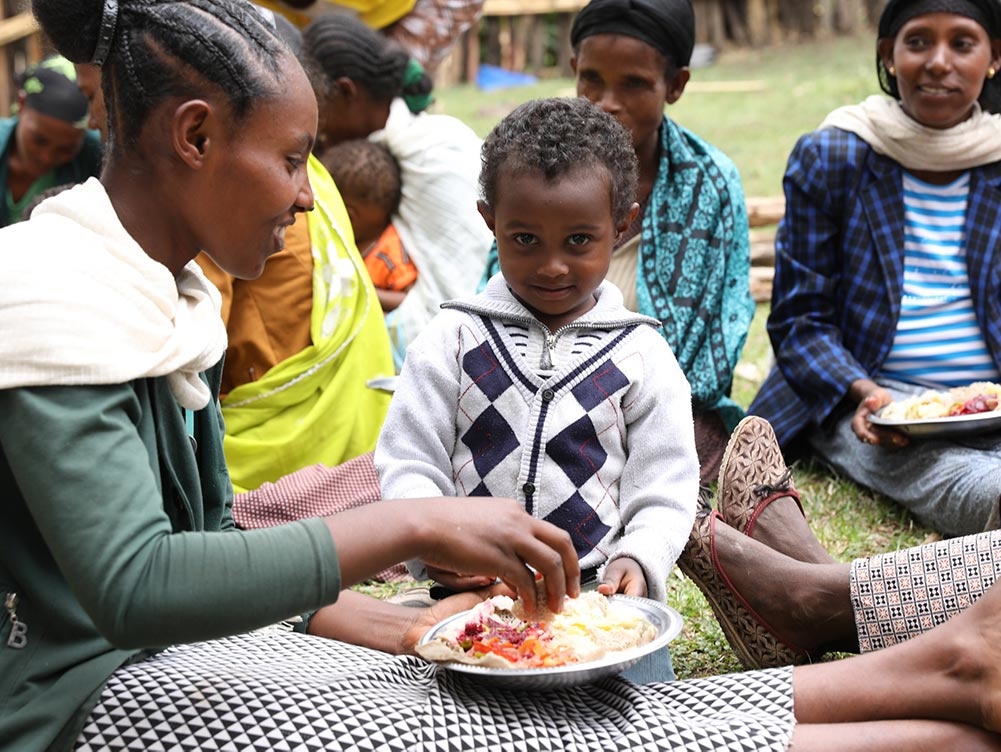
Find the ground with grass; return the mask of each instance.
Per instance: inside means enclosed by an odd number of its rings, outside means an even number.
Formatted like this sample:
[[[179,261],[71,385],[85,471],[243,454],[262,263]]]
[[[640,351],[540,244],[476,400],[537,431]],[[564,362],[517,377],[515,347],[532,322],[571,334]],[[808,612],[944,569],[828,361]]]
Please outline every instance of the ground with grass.
[[[786,158],[799,135],[815,128],[830,110],[878,92],[875,75],[873,38],[869,36],[784,46],[780,49],[723,51],[712,66],[693,71],[690,87],[680,102],[668,111],[671,116],[729,154],[740,170],[748,196],[779,195]],[[794,465],[795,480],[811,523],[821,542],[841,561],[913,545],[937,538],[931,531],[916,524],[902,509],[811,464]],[[685,616],[685,630],[671,647],[679,677],[695,677],[740,669],[700,591],[676,570],[670,579],[668,601]],[[528,87],[485,93],[467,85],[437,92],[435,110],[461,118],[482,135],[519,103],[539,96],[574,95],[573,81],[553,78]],[[767,305],[759,305],[734,383],[734,399],[748,406],[770,365],[770,349],[765,328]],[[394,586],[373,584],[361,588],[382,597],[397,591]]]

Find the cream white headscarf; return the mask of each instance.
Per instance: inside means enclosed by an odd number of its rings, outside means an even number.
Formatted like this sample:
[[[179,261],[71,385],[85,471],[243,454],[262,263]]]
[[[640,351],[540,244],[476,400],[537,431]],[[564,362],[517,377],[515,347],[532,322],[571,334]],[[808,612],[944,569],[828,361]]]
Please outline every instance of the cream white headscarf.
[[[193,261],[175,278],[166,267],[150,258],[121,225],[102,184],[95,178],[53,197],[37,207],[30,221],[14,224],[0,231],[0,389],[28,386],[118,384],[144,377],[165,376],[179,405],[194,410],[207,406],[212,394],[197,374],[217,363],[225,352],[226,332],[220,316],[220,295]]]
[[[835,127],[854,133],[868,143],[877,153],[890,157],[907,169],[939,171],[963,170],[1001,160],[1001,116],[983,112],[978,104],[974,104],[974,111],[970,118],[949,129],[935,129],[922,125],[905,113],[897,100],[880,95],[872,95],[859,104],[838,108],[827,116],[819,128]]]

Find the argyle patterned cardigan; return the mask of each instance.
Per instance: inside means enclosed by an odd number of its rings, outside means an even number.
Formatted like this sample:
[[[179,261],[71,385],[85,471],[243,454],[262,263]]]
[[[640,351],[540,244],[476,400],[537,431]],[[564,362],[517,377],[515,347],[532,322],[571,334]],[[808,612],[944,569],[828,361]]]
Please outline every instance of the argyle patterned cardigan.
[[[699,476],[688,384],[667,344],[655,328],[660,322],[626,311],[619,290],[607,282],[599,288],[597,305],[582,317],[552,333],[512,296],[502,277],[497,274],[479,296],[443,305],[445,309],[411,345],[374,455],[384,498],[486,495],[518,499],[532,516],[550,521],[570,533],[583,569],[598,567],[599,578],[607,562],[626,555],[643,566],[650,598],[664,599],[666,578],[687,540],[694,519]],[[490,512],[470,509],[470,522]]]

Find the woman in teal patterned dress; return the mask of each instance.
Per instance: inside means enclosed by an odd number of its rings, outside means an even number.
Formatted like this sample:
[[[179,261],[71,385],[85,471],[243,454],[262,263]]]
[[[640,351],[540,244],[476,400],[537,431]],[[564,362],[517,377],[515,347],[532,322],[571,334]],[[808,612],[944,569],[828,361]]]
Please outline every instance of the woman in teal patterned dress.
[[[679,100],[690,77],[689,65],[695,38],[694,12],[688,0],[593,0],[577,16],[570,32],[578,93],[615,116],[631,132],[640,167],[638,195],[641,211],[633,225],[620,237],[607,278],[622,290],[627,308],[661,320],[663,332],[692,388],[696,436],[703,486],[715,480],[728,436],[744,412],[730,397],[733,374],[755,309],[749,290],[749,238],[744,194],[737,169],[725,154],[665,116],[664,107]],[[499,270],[494,249],[487,264],[487,278]]]

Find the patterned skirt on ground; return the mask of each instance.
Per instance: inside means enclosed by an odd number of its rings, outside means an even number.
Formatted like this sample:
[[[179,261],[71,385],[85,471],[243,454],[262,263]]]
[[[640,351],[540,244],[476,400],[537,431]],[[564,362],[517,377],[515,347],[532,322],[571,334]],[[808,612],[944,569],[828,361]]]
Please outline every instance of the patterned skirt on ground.
[[[927,631],[964,610],[985,593],[1001,573],[1001,530],[935,542],[852,562],[851,593],[861,652],[868,652],[895,644]]]
[[[564,750],[570,738],[577,750],[666,750],[696,752],[787,750],[794,725],[790,668],[679,682],[638,686],[617,677],[578,688],[539,693],[497,689],[441,669],[414,657],[396,657],[325,639],[290,633],[259,633],[172,648],[148,660],[119,669],[110,680],[76,744],[76,751],[163,748],[197,751],[346,750]]]

